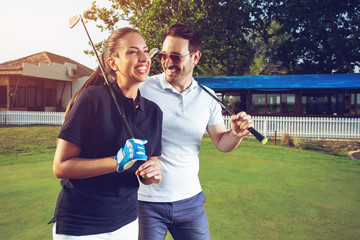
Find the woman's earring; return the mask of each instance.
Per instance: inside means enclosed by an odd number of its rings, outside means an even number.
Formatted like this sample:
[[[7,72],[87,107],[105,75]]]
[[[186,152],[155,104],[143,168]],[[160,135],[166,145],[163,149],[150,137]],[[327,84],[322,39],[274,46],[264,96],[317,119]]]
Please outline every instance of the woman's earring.
[[[117,67],[113,69],[115,71],[116,75],[118,74],[119,70]]]

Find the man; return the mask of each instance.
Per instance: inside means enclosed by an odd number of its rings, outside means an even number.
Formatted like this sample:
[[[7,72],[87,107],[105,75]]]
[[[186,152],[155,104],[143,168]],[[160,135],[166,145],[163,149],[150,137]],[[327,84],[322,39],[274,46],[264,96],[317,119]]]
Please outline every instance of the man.
[[[182,24],[175,24],[165,31],[162,51],[159,55],[164,70],[163,74],[151,77],[140,87],[141,94],[159,105],[163,112],[162,153],[158,160],[161,167],[163,179],[160,184],[149,186],[141,184],[138,194],[139,228],[139,239],[145,240],[157,240],[164,239],[168,229],[175,240],[184,240],[191,239],[195,240],[210,239],[207,217],[204,209],[205,197],[202,191],[198,176],[199,166],[199,160],[198,156],[202,137],[206,129],[216,147],[223,152],[228,152],[238,148],[244,136],[249,134],[248,128],[254,126],[251,117],[244,112],[239,113],[231,117],[231,131],[226,130],[221,113],[221,106],[198,86],[197,82],[193,78],[193,71],[201,56],[201,36],[195,28]]]

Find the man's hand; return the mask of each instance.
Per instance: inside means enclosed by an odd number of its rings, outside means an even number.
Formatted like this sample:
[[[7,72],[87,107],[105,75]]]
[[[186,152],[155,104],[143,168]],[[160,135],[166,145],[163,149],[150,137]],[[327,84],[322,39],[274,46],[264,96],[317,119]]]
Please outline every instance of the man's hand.
[[[231,127],[233,134],[239,137],[243,137],[249,134],[250,133],[247,129],[251,127],[254,127],[254,124],[252,120],[250,115],[249,115],[244,112],[241,112],[236,115],[233,115],[230,120]]]
[[[138,160],[145,160],[145,162],[148,158],[145,152],[145,148],[144,146],[147,142],[147,140],[133,139],[128,139],[125,144],[124,147],[119,150],[117,154],[114,158],[114,160],[118,163],[117,172],[121,173],[121,172],[126,170],[133,166],[134,163]]]
[[[153,183],[157,183],[161,182],[162,178],[160,165],[159,165],[157,161],[157,157],[150,157],[148,161],[147,161],[139,167],[135,174],[143,177],[140,178],[143,184],[148,185]]]

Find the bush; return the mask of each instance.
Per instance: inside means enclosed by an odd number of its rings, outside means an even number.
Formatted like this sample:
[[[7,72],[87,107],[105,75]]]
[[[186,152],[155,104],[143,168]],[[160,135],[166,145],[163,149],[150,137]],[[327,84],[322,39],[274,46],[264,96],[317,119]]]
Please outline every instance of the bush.
[[[303,150],[308,149],[308,144],[303,140],[299,138],[294,138],[293,142],[293,146],[295,147]]]
[[[284,135],[283,133],[281,139],[282,145],[289,146],[293,146],[293,141],[290,135],[286,133]]]

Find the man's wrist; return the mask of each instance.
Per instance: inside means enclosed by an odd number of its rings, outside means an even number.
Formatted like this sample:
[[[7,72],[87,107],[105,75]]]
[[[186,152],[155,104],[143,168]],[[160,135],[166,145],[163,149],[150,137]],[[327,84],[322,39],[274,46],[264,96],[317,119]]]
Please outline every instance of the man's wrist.
[[[232,128],[229,132],[230,135],[234,135],[232,136],[236,138],[239,140],[241,140],[243,137],[244,136],[240,136],[233,131],[233,130]]]

